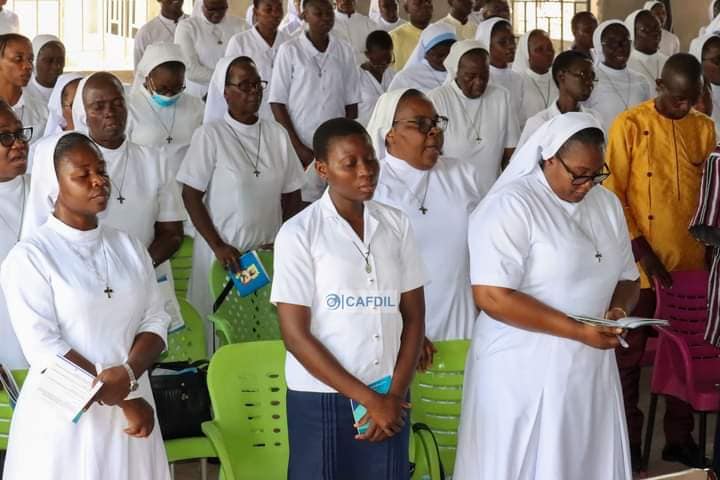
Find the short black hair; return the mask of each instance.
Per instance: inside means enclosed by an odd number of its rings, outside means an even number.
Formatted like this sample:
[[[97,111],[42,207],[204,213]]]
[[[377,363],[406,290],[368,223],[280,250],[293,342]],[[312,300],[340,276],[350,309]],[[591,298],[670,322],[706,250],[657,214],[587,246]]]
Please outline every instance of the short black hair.
[[[78,132],[72,132],[62,136],[57,143],[53,155],[53,161],[56,177],[58,174],[59,168],[62,163],[67,160],[67,154],[76,148],[81,145],[86,145],[96,152],[99,157],[102,158],[102,153],[98,147],[92,139],[86,135]]]
[[[31,45],[32,43],[29,38],[19,34],[13,33],[9,33],[0,35],[0,56],[4,55],[6,47],[10,42],[17,41],[24,41],[29,42]]]
[[[665,79],[667,74],[672,74],[685,76],[688,80],[695,81],[700,81],[703,75],[702,66],[695,56],[687,53],[678,53],[671,56],[666,62],[662,70],[661,78]]]
[[[594,127],[590,127],[578,131],[574,134],[560,147],[556,153],[556,156],[561,156],[575,143],[586,145],[596,146],[603,149],[605,145],[605,137],[604,133],[600,128]]]
[[[367,139],[368,143],[372,143],[368,134],[364,127],[356,121],[343,117],[328,120],[321,124],[316,130],[313,136],[313,150],[315,155],[315,159],[319,161],[326,161],[329,148],[332,142],[337,139],[357,135],[363,136]]]
[[[257,69],[254,61],[250,57],[246,56],[239,56],[231,61],[226,70],[225,83],[227,85],[230,72],[233,67],[241,64],[245,64],[253,66]]]
[[[391,37],[389,33],[383,30],[376,30],[367,35],[366,41],[365,48],[367,52],[373,49],[388,50],[393,50],[393,42]]]
[[[323,5],[328,4],[332,6],[334,4],[329,0],[302,0],[302,6],[303,10],[308,6],[312,5],[319,6]]]
[[[592,63],[592,58],[586,54],[573,50],[569,50],[559,54],[555,59],[552,65],[551,74],[556,86],[559,86],[558,76],[560,72],[565,72],[569,71],[570,67],[575,64],[581,62],[588,62]]]
[[[578,12],[572,17],[571,22],[571,28],[576,28],[578,23],[584,18],[589,18],[593,19],[597,21],[596,17],[595,16],[592,12],[588,11],[581,11],[579,12]]]

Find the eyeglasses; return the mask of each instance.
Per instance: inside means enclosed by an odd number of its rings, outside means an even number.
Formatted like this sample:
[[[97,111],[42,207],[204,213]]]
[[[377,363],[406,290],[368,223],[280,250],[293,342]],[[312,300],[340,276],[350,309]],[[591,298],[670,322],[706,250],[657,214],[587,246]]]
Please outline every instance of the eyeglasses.
[[[263,80],[255,82],[245,81],[236,84],[230,83],[226,83],[226,86],[230,86],[238,88],[241,91],[245,93],[251,93],[258,90],[263,90],[267,88],[268,82]]]
[[[579,79],[584,82],[588,83],[589,82],[596,83],[599,81],[594,72],[590,72],[589,74],[585,72],[574,72],[568,69],[565,73]]]
[[[0,133],[0,144],[5,147],[8,148],[12,147],[16,141],[27,143],[31,140],[33,132],[33,127],[27,127],[18,130],[14,132],[4,132]]]
[[[447,117],[443,116],[437,116],[433,118],[425,117],[418,117],[414,119],[402,119],[393,121],[393,126],[398,123],[411,123],[415,125],[420,133],[426,135],[434,128],[443,131],[446,129],[449,121]]]
[[[720,56],[716,56],[714,57],[706,57],[701,61],[710,63],[715,66],[720,66]]]
[[[601,172],[590,175],[576,175],[565,163],[560,156],[556,154],[555,156],[559,161],[560,163],[571,177],[571,184],[575,186],[580,186],[590,182],[594,185],[600,184],[608,178],[611,174],[608,165],[604,162]]]
[[[148,85],[155,94],[167,96],[172,96],[180,94],[186,90],[186,85],[183,85],[178,88],[167,88],[163,87],[158,89],[151,77]]]

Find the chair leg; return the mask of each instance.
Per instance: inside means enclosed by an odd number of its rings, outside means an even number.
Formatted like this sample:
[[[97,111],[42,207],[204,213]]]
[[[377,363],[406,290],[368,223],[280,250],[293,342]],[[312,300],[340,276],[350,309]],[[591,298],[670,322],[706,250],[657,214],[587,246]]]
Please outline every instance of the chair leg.
[[[201,480],[207,480],[207,467],[208,463],[206,458],[202,458],[201,460],[200,458],[201,474]]]
[[[644,445],[642,454],[641,465],[643,471],[647,471],[648,468],[654,427],[658,398],[658,394],[652,394],[648,415]]]
[[[707,420],[707,416],[706,412],[700,412],[699,444],[699,453],[698,464],[704,467],[706,448],[706,442]]]

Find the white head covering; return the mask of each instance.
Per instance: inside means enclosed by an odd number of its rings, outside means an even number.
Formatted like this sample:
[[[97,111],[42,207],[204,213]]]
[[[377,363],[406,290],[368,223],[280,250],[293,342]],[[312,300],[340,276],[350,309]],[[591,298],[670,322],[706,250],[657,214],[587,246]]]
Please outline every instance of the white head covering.
[[[635,25],[637,17],[641,12],[646,11],[646,9],[639,9],[630,13],[625,19],[624,23],[630,34],[630,38],[634,43],[635,35]],[[647,10],[650,14],[649,10]]]
[[[493,30],[497,23],[504,22],[509,26],[511,26],[510,22],[503,18],[495,17],[484,21],[478,25],[476,32],[475,39],[479,41],[488,52],[490,51],[491,38]]]
[[[63,43],[57,36],[46,34],[42,34],[34,37],[32,41],[32,45],[34,58],[36,62],[40,51],[42,47],[51,42],[57,42],[61,44]]]
[[[76,91],[76,94],[72,109],[72,114],[75,131],[89,135],[89,129],[87,123],[87,115],[83,100],[83,94],[87,81],[95,75],[102,72],[96,72],[82,79]],[[121,87],[120,89],[124,99],[125,97],[125,90]]]
[[[456,78],[460,60],[467,52],[478,49],[488,52],[478,40],[463,40],[455,43],[451,47],[449,55],[446,58],[443,63],[447,71],[447,76],[444,84],[449,84]]]
[[[518,42],[518,46],[512,66],[513,71],[523,74],[530,68],[529,59],[530,54],[529,49],[529,41],[532,34],[537,31],[543,31],[540,29],[534,29],[527,32],[521,36]]]
[[[603,52],[602,43],[602,35],[605,29],[612,25],[617,24],[621,25],[627,29],[627,26],[622,22],[618,20],[608,20],[599,24],[593,34],[593,47],[596,57],[597,63],[602,63],[605,59]],[[634,31],[634,28],[630,30]]]
[[[580,112],[569,112],[552,118],[535,131],[521,148],[515,152],[506,168],[487,194],[486,198],[495,193],[512,182],[530,174],[539,168],[539,162],[553,157],[572,135],[586,128],[599,128],[602,132],[602,127],[596,119],[591,114]]]
[[[656,0],[649,0],[651,1],[646,1],[642,8],[643,9],[647,10],[651,10],[653,8],[657,5],[664,5],[662,1]]]
[[[62,93],[65,87],[71,82],[78,79],[83,79],[82,75],[75,73],[67,73],[59,76],[50,96],[48,103],[48,118],[43,136],[46,136],[61,132],[67,126],[63,115],[62,98]]]
[[[191,15],[193,17],[204,17],[204,15],[202,11],[204,0],[195,0],[194,2],[193,9]]]
[[[689,53],[696,57],[699,62],[702,63],[702,52],[705,45],[711,38],[716,37],[720,38],[720,32],[715,32],[713,33],[708,33],[699,38],[692,42],[691,47]]]
[[[135,76],[133,82],[130,93],[133,94],[139,91],[143,88],[143,84],[146,78],[154,68],[164,63],[171,62],[179,62],[185,65],[186,63],[185,58],[179,45],[167,42],[161,42],[149,45],[146,49],[141,59],[136,68]]]
[[[204,114],[203,124],[222,119],[228,110],[228,105],[224,96],[225,83],[228,69],[233,60],[239,56],[228,56],[220,59],[216,65],[211,78],[209,85]]]
[[[430,25],[423,30],[417,45],[411,54],[405,66],[405,67],[419,63],[423,60],[427,52],[440,43],[450,40],[457,40],[456,29],[444,22],[438,22]]]
[[[386,150],[385,143],[385,138],[387,134],[392,127],[398,104],[401,98],[410,88],[403,88],[390,91],[383,94],[379,97],[367,125],[366,129],[369,134],[374,146],[377,158],[381,160],[385,157]]]

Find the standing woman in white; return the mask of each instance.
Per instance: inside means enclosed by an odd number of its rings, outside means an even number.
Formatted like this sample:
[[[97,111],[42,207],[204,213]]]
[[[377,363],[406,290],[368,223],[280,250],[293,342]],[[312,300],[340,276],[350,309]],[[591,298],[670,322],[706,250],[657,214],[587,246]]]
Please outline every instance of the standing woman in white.
[[[135,70],[142,58],[147,47],[155,43],[165,42],[172,43],[175,37],[175,32],[180,21],[189,17],[182,11],[183,0],[157,0],[160,4],[160,13],[154,18],[140,28],[134,38],[134,55],[133,57]]]
[[[270,83],[277,53],[280,46],[292,37],[290,33],[278,29],[283,16],[282,0],[254,0],[254,26],[248,30],[234,35],[229,41],[225,53],[225,57],[233,57],[246,56],[253,60],[262,80]],[[268,96],[264,94],[262,103],[259,113],[260,117],[266,120],[274,119],[268,100]]]
[[[195,238],[193,257],[193,269],[187,298],[204,315],[211,313],[213,301],[209,292],[208,275],[212,261],[216,259],[226,267],[237,266],[236,262],[241,252],[273,243],[282,222],[298,210],[300,199],[299,190],[304,182],[304,172],[285,130],[276,121],[259,118],[258,113],[265,87],[249,57],[225,57],[219,63],[211,83],[206,110],[206,123],[196,131],[176,179],[183,185],[183,200],[195,228],[200,235]]]
[[[501,479],[524,480],[569,479],[598,480],[631,480],[628,438],[620,383],[614,352],[622,328],[597,328],[577,322],[566,316],[571,313],[619,319],[634,308],[639,294],[638,272],[634,261],[622,206],[615,195],[597,184],[610,175],[603,159],[605,139],[599,123],[589,114],[572,112],[555,117],[543,125],[520,150],[471,217],[468,236],[473,295],[480,310],[468,359],[454,480]]]
[[[643,9],[648,10],[654,15],[660,24],[662,29],[660,46],[660,50],[665,56],[669,57],[680,52],[680,41],[678,36],[665,28],[667,21],[668,14],[664,3],[658,0],[651,0],[645,2]]]
[[[15,410],[11,427],[4,476],[5,480],[53,480],[70,476],[78,480],[166,480],[170,478],[164,446],[154,413],[154,403],[147,372],[165,347],[169,318],[157,287],[151,260],[144,246],[136,239],[122,232],[98,224],[97,216],[107,206],[111,191],[101,153],[90,139],[79,133],[70,133],[59,142],[53,155],[60,188],[54,213],[43,227],[14,247],[3,264],[0,273],[0,283],[6,297],[12,322],[31,367]],[[37,389],[41,373],[57,355],[65,357],[105,382],[95,400],[76,424],[58,416]]]
[[[520,39],[512,69],[521,75],[523,80],[523,94],[522,117],[526,120],[552,105],[558,97],[558,90],[550,71],[555,55],[553,44],[547,32],[537,29],[526,33]]]
[[[31,93],[38,98],[43,100],[47,103],[59,76],[63,73],[66,60],[66,52],[63,44],[58,37],[51,35],[39,35],[33,38],[32,43],[35,65],[35,69],[30,81],[25,90]]]
[[[217,63],[224,55],[228,42],[232,36],[249,28],[244,19],[227,15],[228,5],[228,0],[196,0],[191,17],[179,23],[175,32],[175,41],[181,48],[186,58],[187,64],[187,81],[188,93],[202,98],[206,95],[210,79]]]
[[[661,76],[662,69],[668,57],[660,51],[662,29],[653,14],[647,10],[636,10],[626,17],[625,24],[630,33],[632,44],[631,54],[628,63],[628,68],[644,76],[653,92],[657,81]]]

